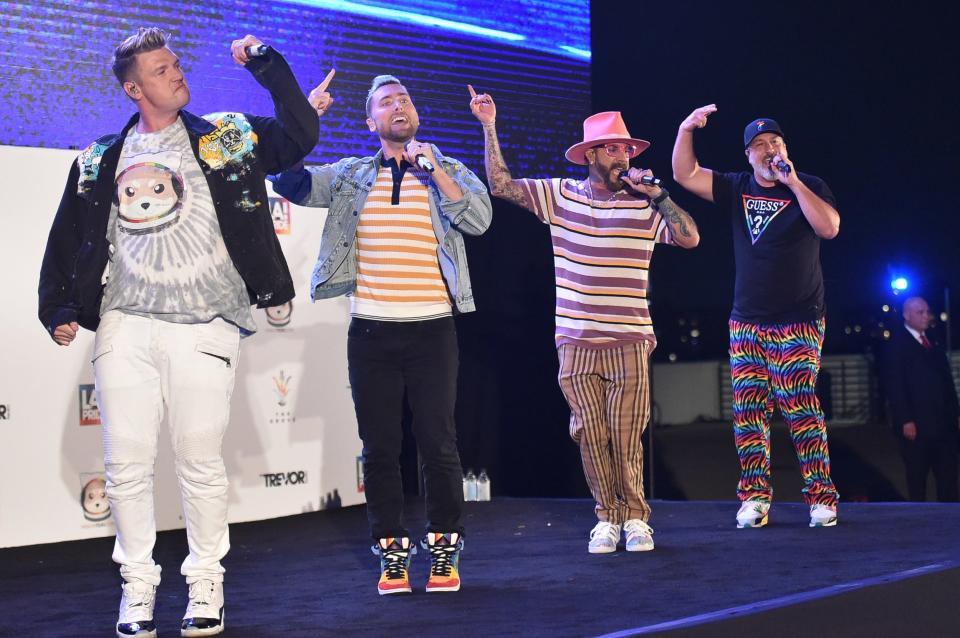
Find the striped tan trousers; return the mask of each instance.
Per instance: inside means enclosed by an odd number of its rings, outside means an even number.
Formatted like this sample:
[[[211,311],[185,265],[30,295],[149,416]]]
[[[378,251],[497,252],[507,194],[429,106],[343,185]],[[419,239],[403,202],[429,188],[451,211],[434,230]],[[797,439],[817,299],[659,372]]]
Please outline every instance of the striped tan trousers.
[[[629,519],[639,518],[647,522],[651,510],[644,497],[643,476],[643,450],[641,436],[647,424],[650,408],[648,364],[649,344],[642,340],[613,348],[591,349],[563,343],[559,348],[559,383],[571,411],[570,435],[579,446],[586,480],[596,503],[596,513],[599,520],[620,524]]]

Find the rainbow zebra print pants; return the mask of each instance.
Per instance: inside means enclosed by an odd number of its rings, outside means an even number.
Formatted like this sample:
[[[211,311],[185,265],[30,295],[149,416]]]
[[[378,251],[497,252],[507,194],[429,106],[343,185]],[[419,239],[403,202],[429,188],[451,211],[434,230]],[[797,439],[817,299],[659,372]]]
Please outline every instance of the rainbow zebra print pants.
[[[789,430],[799,462],[804,485],[802,492],[806,504],[837,505],[838,494],[831,478],[826,428],[821,408],[815,393],[825,326],[824,319],[812,322],[784,324],[753,324],[730,320],[730,357],[733,394],[734,436],[741,467],[741,475],[737,490],[740,501],[756,500],[770,503],[772,497],[770,447],[770,421],[775,405],[779,405]]]

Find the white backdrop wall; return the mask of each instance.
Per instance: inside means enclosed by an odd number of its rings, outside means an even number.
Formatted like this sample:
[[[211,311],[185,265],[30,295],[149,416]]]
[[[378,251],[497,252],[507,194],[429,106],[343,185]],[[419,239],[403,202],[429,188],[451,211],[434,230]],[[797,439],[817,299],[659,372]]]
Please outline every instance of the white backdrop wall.
[[[91,363],[93,334],[86,330],[66,349],[53,343],[36,317],[38,276],[46,239],[75,151],[0,146],[0,284],[5,302],[0,339],[0,547],[15,546],[112,535],[115,531],[102,492],[103,467],[101,437]],[[230,522],[262,519],[363,502],[358,463],[360,449],[346,368],[347,301],[343,298],[310,304],[309,284],[326,210],[298,208],[271,196],[275,225],[297,287],[292,309],[253,312],[260,331],[242,342],[230,423],[224,443],[224,456],[230,481]],[[160,530],[184,527],[167,428],[163,423],[156,477],[157,521]]]

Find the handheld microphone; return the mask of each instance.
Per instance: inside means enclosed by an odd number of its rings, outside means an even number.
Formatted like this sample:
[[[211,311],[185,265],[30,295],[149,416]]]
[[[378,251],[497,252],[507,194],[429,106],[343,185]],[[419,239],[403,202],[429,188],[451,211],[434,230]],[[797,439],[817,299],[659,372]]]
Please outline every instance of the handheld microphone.
[[[785,174],[791,174],[791,166],[781,159],[773,165],[781,172]]]
[[[418,166],[422,169],[430,173],[434,173],[435,169],[434,165],[421,153],[415,156],[415,161]],[[409,150],[408,149],[410,142],[405,145],[405,150]]]
[[[645,175],[640,179],[640,183],[644,185],[649,185],[660,186],[661,180],[651,175]],[[621,172],[619,176],[620,180],[626,180],[628,176],[626,172]]]
[[[258,45],[252,45],[245,48],[245,52],[248,57],[262,57],[266,55],[268,47],[262,43]]]

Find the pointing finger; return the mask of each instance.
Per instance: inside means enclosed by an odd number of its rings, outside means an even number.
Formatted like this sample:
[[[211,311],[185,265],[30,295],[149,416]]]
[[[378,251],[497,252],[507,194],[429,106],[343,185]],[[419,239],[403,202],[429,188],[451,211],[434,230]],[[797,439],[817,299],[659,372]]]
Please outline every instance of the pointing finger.
[[[470,94],[471,98],[476,98],[477,94],[471,84],[468,84],[467,87]]]
[[[335,68],[330,70],[324,79],[316,88],[316,90],[325,91],[332,80],[336,72]]]

